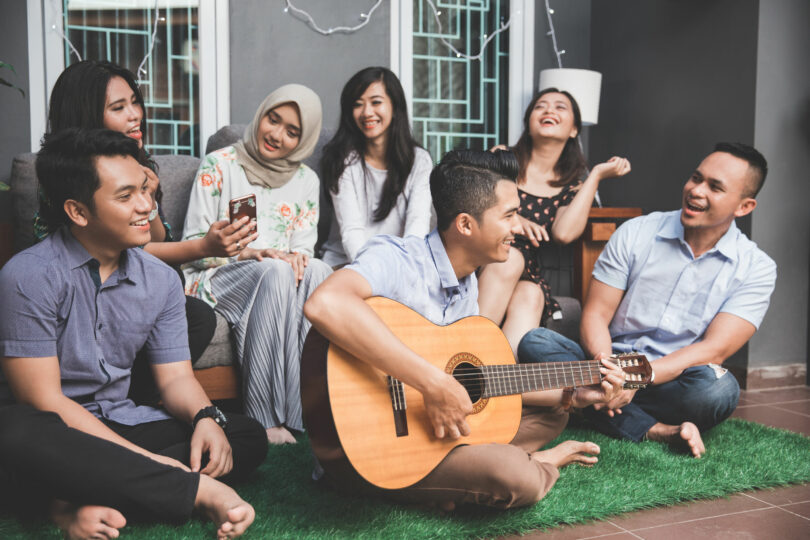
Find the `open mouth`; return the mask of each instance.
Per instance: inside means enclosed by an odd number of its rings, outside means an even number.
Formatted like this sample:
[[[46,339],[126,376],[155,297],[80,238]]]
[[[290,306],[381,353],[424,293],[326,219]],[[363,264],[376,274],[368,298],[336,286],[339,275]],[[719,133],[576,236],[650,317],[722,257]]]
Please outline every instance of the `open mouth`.
[[[367,120],[362,123],[363,129],[368,130],[372,129],[381,123],[377,120]]]
[[[273,152],[279,150],[280,146],[274,144],[267,140],[264,141],[264,146],[268,151]]]
[[[558,124],[558,120],[554,118],[550,117],[545,117],[541,119],[541,125],[551,125],[553,126]]]
[[[137,228],[148,228],[149,224],[148,220],[145,216],[143,219],[130,223],[131,226],[133,226]]]
[[[693,200],[687,199],[684,204],[685,208],[692,213],[698,213],[706,211],[708,209],[708,205],[701,204],[697,203]]]
[[[126,132],[126,135],[132,138],[139,140],[142,138],[142,133],[139,126]]]

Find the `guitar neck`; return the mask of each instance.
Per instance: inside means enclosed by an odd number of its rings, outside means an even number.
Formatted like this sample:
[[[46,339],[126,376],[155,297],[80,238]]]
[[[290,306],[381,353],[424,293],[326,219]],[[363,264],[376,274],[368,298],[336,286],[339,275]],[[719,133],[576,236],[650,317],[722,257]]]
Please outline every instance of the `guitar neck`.
[[[548,390],[596,384],[602,380],[599,361],[578,361],[570,362],[536,363],[512,365],[492,365],[482,366],[482,372],[484,379],[484,388],[483,397],[487,398],[536,391]]]

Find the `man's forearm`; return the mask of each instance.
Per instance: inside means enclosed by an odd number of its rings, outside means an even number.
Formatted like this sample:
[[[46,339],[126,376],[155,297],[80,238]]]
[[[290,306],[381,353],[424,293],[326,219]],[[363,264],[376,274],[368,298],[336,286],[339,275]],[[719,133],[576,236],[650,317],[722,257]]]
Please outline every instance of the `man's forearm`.
[[[134,444],[117,434],[91,413],[82,406],[64,395],[60,395],[41,403],[28,403],[41,410],[53,412],[59,415],[68,426],[83,432],[119,445],[137,453],[147,456],[151,456],[150,452]]]
[[[609,322],[596,314],[584,311],[582,317],[580,328],[580,338],[582,347],[585,353],[588,358],[596,358],[598,354],[612,355],[612,340],[610,335],[608,326]]]

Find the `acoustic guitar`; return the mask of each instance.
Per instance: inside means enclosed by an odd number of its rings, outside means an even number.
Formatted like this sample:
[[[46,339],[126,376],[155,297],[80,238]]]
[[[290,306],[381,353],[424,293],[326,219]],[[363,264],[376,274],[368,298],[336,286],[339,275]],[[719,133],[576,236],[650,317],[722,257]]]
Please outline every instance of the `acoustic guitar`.
[[[307,337],[302,356],[301,390],[303,417],[313,451],[326,471],[341,477],[354,471],[367,482],[384,489],[397,489],[413,485],[431,472],[454,447],[465,444],[509,443],[517,433],[522,406],[520,393],[596,384],[602,380],[599,361],[516,364],[509,344],[497,325],[481,316],[467,317],[447,326],[437,326],[406,306],[387,298],[373,297],[366,301],[399,339],[428,362],[454,376],[466,389],[473,404],[473,412],[467,418],[472,434],[456,440],[437,439],[425,411],[421,393],[384,373],[328,341],[312,327]],[[625,388],[639,388],[649,383],[652,371],[644,355],[628,354],[610,357],[626,372]]]

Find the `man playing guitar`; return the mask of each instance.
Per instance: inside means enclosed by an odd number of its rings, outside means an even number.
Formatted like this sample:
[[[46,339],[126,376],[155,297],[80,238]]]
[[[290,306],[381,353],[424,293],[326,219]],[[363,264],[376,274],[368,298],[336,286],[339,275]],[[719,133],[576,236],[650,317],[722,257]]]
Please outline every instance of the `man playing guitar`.
[[[473,410],[469,395],[456,379],[426,361],[398,339],[364,300],[374,296],[383,296],[400,302],[441,326],[478,313],[476,269],[485,264],[506,259],[511,242],[521,229],[517,217],[519,202],[515,180],[519,168],[513,154],[501,151],[494,153],[470,150],[449,152],[431,174],[430,185],[439,226],[425,238],[381,236],[370,239],[353,263],[330,276],[309,298],[303,310],[316,329],[331,342],[422,393],[426,412],[438,439],[458,439],[471,434],[466,418]],[[596,464],[599,447],[591,442],[567,441],[546,451],[537,450],[559,435],[565,426],[570,406],[580,407],[610,401],[622,391],[623,371],[607,360],[602,360],[604,379],[600,385],[578,387],[574,391],[556,390],[522,393],[524,408],[519,430],[511,444],[481,444],[457,446],[430,474],[412,486],[393,490],[365,487],[404,502],[428,503],[449,510],[459,504],[470,503],[505,508],[534,504],[546,494],[559,476],[558,468],[571,463]],[[344,479],[325,476],[333,484],[345,486]]]

